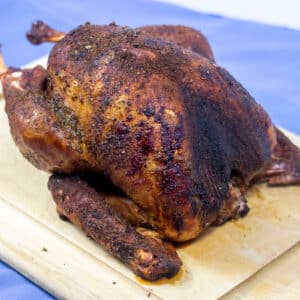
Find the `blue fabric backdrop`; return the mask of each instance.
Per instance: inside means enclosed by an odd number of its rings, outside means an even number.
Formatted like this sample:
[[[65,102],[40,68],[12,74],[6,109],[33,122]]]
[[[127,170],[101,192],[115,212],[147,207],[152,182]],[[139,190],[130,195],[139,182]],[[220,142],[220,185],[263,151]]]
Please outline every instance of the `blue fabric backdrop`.
[[[135,27],[147,24],[183,24],[194,27],[202,31],[207,37],[213,48],[217,62],[231,72],[269,113],[276,124],[300,134],[300,126],[298,121],[300,114],[300,31],[246,22],[200,13],[169,5],[151,1],[141,0],[124,1],[120,0],[101,1],[91,0],[84,1],[74,0],[57,1],[59,0],[46,1],[28,0],[23,1],[9,0],[1,0],[0,41],[3,45],[3,54],[9,66],[20,66],[48,53],[52,45],[32,46],[26,41],[25,34],[33,20],[42,19],[60,30],[67,31],[87,21],[100,24],[106,24],[114,21],[119,24]],[[5,265],[0,263],[0,299],[46,299],[51,297]]]

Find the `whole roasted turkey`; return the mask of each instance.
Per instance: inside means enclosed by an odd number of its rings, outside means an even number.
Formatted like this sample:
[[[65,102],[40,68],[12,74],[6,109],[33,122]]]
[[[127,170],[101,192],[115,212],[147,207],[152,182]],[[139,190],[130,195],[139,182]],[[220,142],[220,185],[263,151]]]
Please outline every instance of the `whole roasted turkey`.
[[[89,236],[130,267],[137,274],[149,280],[173,276],[178,272],[181,262],[173,246],[164,240],[181,242],[196,238],[207,226],[225,223],[227,219],[243,217],[249,210],[244,196],[246,188],[258,181],[268,181],[270,185],[300,184],[300,151],[272,123],[267,113],[227,71],[215,64],[212,52],[205,38],[193,29],[182,26],[149,26],[133,29],[112,24],[105,26],[85,24],[65,35],[50,28],[42,22],[37,22],[27,37],[35,44],[45,41],[57,41],[50,54],[47,69],[40,66],[23,70],[10,68],[1,74],[6,102],[6,109],[14,141],[25,158],[38,168],[52,173],[48,186],[56,203],[59,214],[82,228]]]

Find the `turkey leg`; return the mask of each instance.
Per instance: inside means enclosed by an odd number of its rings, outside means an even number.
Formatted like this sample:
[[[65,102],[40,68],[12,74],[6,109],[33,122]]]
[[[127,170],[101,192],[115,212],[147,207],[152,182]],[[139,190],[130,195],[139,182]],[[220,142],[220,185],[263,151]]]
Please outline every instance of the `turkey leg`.
[[[52,175],[49,180],[48,187],[52,194],[53,198],[56,203],[58,212],[80,228],[105,249],[123,262],[138,275],[147,280],[154,281],[164,277],[168,278],[174,276],[179,270],[182,263],[177,254],[173,246],[160,240],[159,238],[144,234],[137,230],[106,202],[102,196],[78,176],[70,176]]]

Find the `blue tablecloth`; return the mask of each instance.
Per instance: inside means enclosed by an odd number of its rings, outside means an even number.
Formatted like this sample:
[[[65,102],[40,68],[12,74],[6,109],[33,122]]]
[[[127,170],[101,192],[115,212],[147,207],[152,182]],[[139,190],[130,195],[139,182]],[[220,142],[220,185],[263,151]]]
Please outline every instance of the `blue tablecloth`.
[[[202,31],[207,37],[213,48],[217,62],[231,72],[269,113],[276,124],[300,134],[300,125],[298,121],[300,114],[300,31],[248,22],[241,21],[200,13],[169,5],[151,1],[141,0],[124,1],[120,0],[99,1],[93,0],[82,1],[76,0],[53,0],[49,1],[28,0],[24,1],[8,0],[1,0],[0,37],[0,41],[3,45],[3,54],[9,66],[20,66],[48,53],[52,45],[32,46],[26,41],[25,34],[33,20],[42,19],[58,29],[67,31],[87,21],[100,24],[106,24],[114,21],[118,24],[128,25],[133,27],[148,24],[183,24],[194,27]],[[46,299],[51,297],[5,265],[0,263],[0,299]]]

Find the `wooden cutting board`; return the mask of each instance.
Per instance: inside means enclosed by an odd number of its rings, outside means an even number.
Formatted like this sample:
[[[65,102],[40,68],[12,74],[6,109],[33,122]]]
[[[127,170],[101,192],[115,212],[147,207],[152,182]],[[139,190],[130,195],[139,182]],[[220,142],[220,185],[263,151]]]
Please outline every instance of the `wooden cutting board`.
[[[300,242],[281,256],[259,271],[247,280],[242,283],[227,294],[221,297],[222,300],[233,300],[231,299],[240,300],[240,299],[247,300],[281,300],[285,299],[292,300],[299,300],[300,296]]]
[[[251,295],[251,291],[256,288],[258,283],[272,274],[277,274],[279,281],[283,278],[281,271],[289,269],[292,277],[300,278],[299,261],[296,265],[296,259],[300,257],[298,244],[300,240],[300,187],[268,188],[264,185],[255,186],[246,194],[251,210],[247,217],[236,221],[229,222],[219,228],[210,228],[197,239],[178,248],[178,252],[183,261],[183,267],[178,276],[171,280],[165,280],[155,284],[146,283],[136,277],[132,272],[89,239],[79,230],[69,223],[61,221],[57,216],[53,202],[47,189],[48,174],[35,169],[19,153],[10,136],[8,124],[4,109],[4,101],[0,101],[0,254],[0,258],[12,266],[57,297],[71,299],[191,299],[215,299],[225,295],[229,299],[243,299],[243,295]],[[290,134],[294,142],[300,146],[300,137]],[[290,250],[294,256],[284,258],[283,254]],[[45,58],[39,62],[45,66]],[[269,295],[266,288],[264,296]],[[280,259],[284,262],[281,268]],[[266,266],[263,271],[257,272]],[[276,283],[276,278],[272,280]]]

